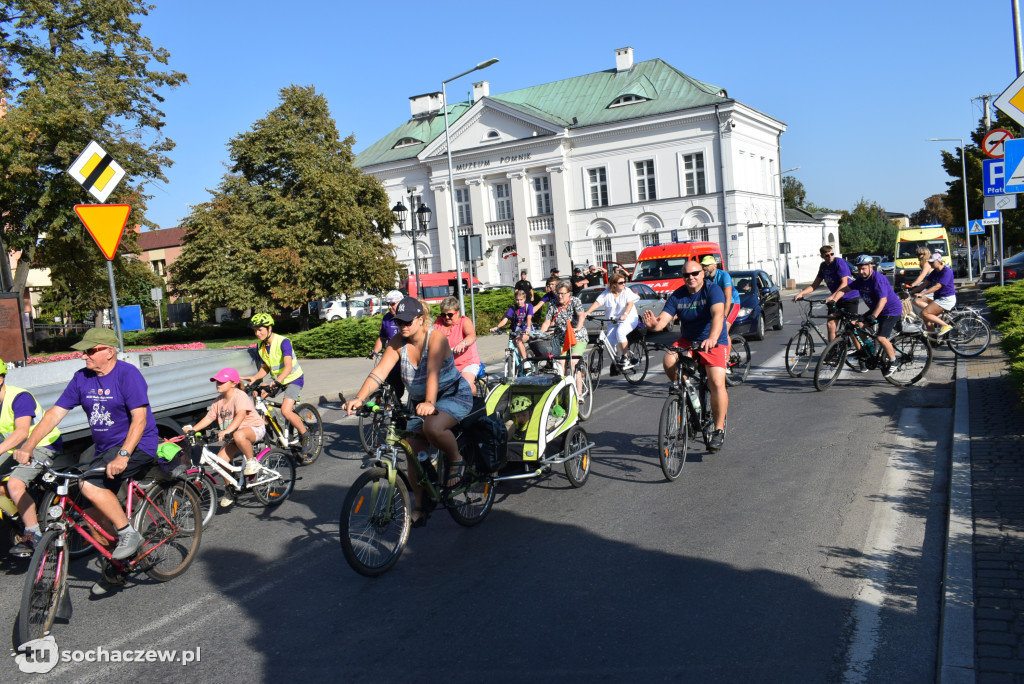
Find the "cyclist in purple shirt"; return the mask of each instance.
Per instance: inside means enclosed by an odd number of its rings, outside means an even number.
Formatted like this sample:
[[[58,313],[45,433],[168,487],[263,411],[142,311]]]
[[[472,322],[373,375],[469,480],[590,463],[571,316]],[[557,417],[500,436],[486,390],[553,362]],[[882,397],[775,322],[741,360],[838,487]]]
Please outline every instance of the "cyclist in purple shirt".
[[[886,354],[890,363],[883,365],[883,376],[890,377],[895,371],[895,351],[890,339],[894,332],[895,325],[902,315],[902,305],[887,278],[875,270],[873,259],[868,255],[862,255],[856,259],[860,278],[852,281],[832,294],[826,301],[836,301],[852,289],[858,291],[868,307],[868,312],[862,315],[861,323],[868,325],[877,323],[876,337]]]
[[[111,554],[115,560],[125,560],[134,555],[143,542],[141,535],[131,526],[116,495],[124,480],[140,477],[154,464],[159,439],[154,418],[149,403],[147,385],[139,369],[129,363],[117,361],[118,338],[112,330],[92,327],[73,348],[85,354],[86,368],[77,371],[55,405],[44,414],[39,424],[15,455],[20,460],[28,455],[43,437],[63,419],[72,408],[80,405],[88,417],[97,455],[87,469],[104,468],[98,472],[87,473],[81,482],[81,491],[96,509],[88,512],[105,528],[112,524],[117,533],[117,544]],[[104,578],[92,588],[93,595],[104,595],[113,584],[104,569]]]
[[[956,304],[956,299],[953,270],[945,266],[942,253],[937,251],[929,256],[929,263],[933,268],[925,277],[924,281],[912,290],[918,292],[919,296],[915,298],[914,305],[921,310],[920,314],[923,319],[938,329],[937,335],[941,337],[949,333],[953,328],[938,317],[941,312],[951,310]],[[931,298],[924,296],[931,294]]]
[[[389,311],[383,315],[378,337],[371,352],[366,358],[373,360],[378,359],[383,349],[398,332],[398,324],[394,315],[398,304],[404,297],[400,291],[392,290],[384,297]],[[385,380],[393,389],[398,400],[402,400],[405,390],[405,386],[401,376],[400,368],[395,366]]]
[[[798,301],[815,290],[824,282],[831,293],[835,293],[839,289],[846,286],[854,278],[845,259],[835,257],[832,245],[825,245],[820,248],[820,254],[823,261],[819,268],[818,273],[814,281],[795,296],[794,300]],[[859,293],[855,290],[850,290],[839,299],[838,308],[852,314],[856,314],[859,304]],[[830,318],[827,323],[828,335],[828,341],[834,340],[837,324],[836,320]]]

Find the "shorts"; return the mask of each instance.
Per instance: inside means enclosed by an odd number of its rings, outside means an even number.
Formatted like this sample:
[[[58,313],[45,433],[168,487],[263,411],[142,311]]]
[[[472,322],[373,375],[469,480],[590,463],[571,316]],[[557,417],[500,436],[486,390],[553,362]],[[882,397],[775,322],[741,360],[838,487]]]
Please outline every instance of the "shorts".
[[[881,316],[876,320],[878,320],[876,332],[877,337],[884,337],[888,339],[892,338],[896,323],[901,320],[901,316]]]
[[[27,465],[21,465],[14,459],[13,454],[7,453],[2,455],[7,457],[0,460],[0,478],[7,477],[18,480],[26,484],[32,482],[43,470],[42,466],[31,463]],[[33,451],[33,458],[44,462],[48,465],[52,465],[53,458],[60,453],[46,448],[37,446]]]
[[[263,440],[266,434],[266,424],[260,424],[262,425],[254,426],[248,428],[254,431],[255,437],[256,442]]]
[[[475,364],[471,364],[466,366],[460,370],[460,374],[471,373],[474,378],[478,375],[481,368],[481,364],[477,363]]]
[[[717,367],[726,369],[728,360],[728,345],[720,344],[709,352],[697,351],[695,353],[700,364],[706,367]],[[688,347],[692,344],[688,338],[680,338],[671,346],[676,347]]]
[[[95,486],[105,488],[117,494],[123,482],[129,479],[139,479],[145,475],[152,466],[156,465],[156,458],[136,448],[130,456],[129,461],[124,471],[113,478],[107,478],[103,470],[86,473],[82,480]],[[120,447],[112,447],[95,458],[88,464],[87,471],[96,468],[105,468],[107,464],[116,458]]]
[[[726,322],[731,326],[737,317],[740,309],[740,304],[736,303],[733,303],[727,316],[726,317]]]
[[[956,295],[944,297],[938,298],[934,298],[934,303],[941,307],[945,311],[950,311],[955,307],[956,303]]]
[[[301,392],[303,388],[296,385],[292,382],[283,386],[283,391],[274,398],[281,403],[286,399],[291,399],[296,402],[299,401]]]
[[[836,302],[838,310],[846,312],[852,315],[856,315],[859,307],[860,298],[852,298],[850,299],[841,299]]]
[[[455,391],[450,390],[440,395],[434,404],[437,411],[446,413],[460,422],[469,414],[473,406],[473,397],[472,390],[468,382],[460,375],[457,387]],[[422,430],[423,424],[423,417],[417,416],[407,420],[406,429],[411,432],[417,432]],[[418,404],[424,400],[411,398],[412,404]]]

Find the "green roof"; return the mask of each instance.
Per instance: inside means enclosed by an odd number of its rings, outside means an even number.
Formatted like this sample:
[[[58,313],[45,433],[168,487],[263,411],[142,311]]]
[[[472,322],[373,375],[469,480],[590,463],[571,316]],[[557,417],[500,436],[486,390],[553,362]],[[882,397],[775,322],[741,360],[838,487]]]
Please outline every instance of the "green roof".
[[[550,122],[560,128],[576,128],[649,116],[725,102],[729,99],[724,89],[692,78],[659,59],[636,63],[631,69],[621,72],[612,69],[486,97],[528,115]],[[358,154],[355,161],[358,168],[415,157],[433,140],[444,132],[444,116],[440,112],[428,117],[413,118]],[[471,102],[450,104],[449,117],[450,125],[470,108]],[[609,108],[611,103],[627,94],[642,98],[641,102]],[[406,138],[412,138],[421,142],[395,148],[396,143]]]

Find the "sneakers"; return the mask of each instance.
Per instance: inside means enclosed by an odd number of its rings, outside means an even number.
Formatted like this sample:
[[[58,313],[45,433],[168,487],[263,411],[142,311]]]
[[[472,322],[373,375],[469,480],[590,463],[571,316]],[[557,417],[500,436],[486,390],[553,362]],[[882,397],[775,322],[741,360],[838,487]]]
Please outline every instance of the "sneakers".
[[[864,360],[858,360],[858,365],[856,369],[853,370],[858,373],[867,373],[869,370]]]
[[[227,508],[233,505],[236,501],[236,496],[233,490],[229,487],[227,487],[223,496],[219,501],[219,505],[223,508]]]
[[[92,585],[90,592],[93,596],[100,597],[107,595],[118,588],[122,587],[126,582],[126,572],[115,570],[113,566],[109,562],[104,564],[101,573],[101,579]]]
[[[118,531],[118,543],[110,556],[115,560],[126,560],[135,554],[144,541],[141,534],[129,525],[124,530]]]
[[[308,452],[310,448],[311,442],[311,431],[307,429],[307,431],[299,436],[299,444],[303,452]],[[251,473],[245,473],[248,474],[253,474]]]
[[[621,371],[627,371],[634,368],[635,364],[631,362],[628,357],[623,357],[618,360],[618,364]]]
[[[720,450],[724,446],[725,434],[725,430],[715,430],[712,434],[709,447],[712,452]]]
[[[245,466],[243,470],[243,475],[248,476],[252,476],[257,474],[261,471],[261,466],[255,458],[246,459]]]
[[[883,377],[889,378],[894,374],[897,369],[897,364],[895,358],[886,362],[882,370]]]
[[[948,325],[943,325],[943,327],[937,332],[936,337],[942,337],[948,334],[952,330],[952,326]]]
[[[8,552],[13,556],[22,558],[31,557],[33,554],[35,546],[41,539],[41,535],[27,531],[22,537],[20,542],[12,547]]]

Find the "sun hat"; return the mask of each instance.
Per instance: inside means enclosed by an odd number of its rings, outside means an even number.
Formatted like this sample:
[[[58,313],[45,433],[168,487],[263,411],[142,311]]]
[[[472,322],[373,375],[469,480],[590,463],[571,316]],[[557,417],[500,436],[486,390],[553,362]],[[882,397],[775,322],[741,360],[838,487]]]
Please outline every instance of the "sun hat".
[[[101,345],[111,347],[116,349],[119,347],[117,334],[113,330],[105,328],[90,328],[85,333],[82,340],[72,345],[72,349],[79,351],[85,351]]]

